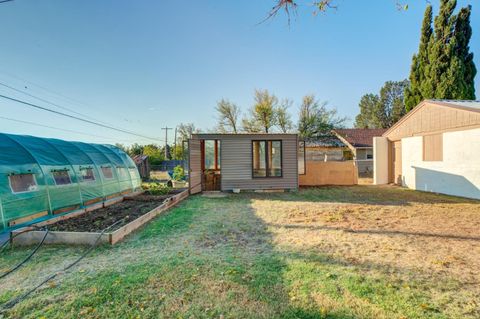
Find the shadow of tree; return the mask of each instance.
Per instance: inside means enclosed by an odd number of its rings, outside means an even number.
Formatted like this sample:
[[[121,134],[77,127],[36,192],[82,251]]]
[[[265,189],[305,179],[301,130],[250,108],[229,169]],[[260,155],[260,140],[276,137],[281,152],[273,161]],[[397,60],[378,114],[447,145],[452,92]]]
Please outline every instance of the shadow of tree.
[[[280,249],[276,244],[272,234],[268,230],[268,226],[281,227],[294,227],[298,225],[270,225],[256,215],[250,198],[244,196],[241,201],[250,202],[248,206],[243,208],[243,219],[252,226],[239,244],[236,235],[222,243],[241,257],[248,266],[244,268],[240,267],[235,273],[230,276],[231,280],[248,288],[249,297],[265,303],[271,313],[266,317],[281,318],[330,318],[334,319],[373,318],[386,318],[395,317],[405,314],[417,315],[418,318],[433,318],[438,309],[427,295],[413,291],[400,294],[401,285],[387,286],[391,273],[410,273],[410,269],[394,269],[389,265],[383,265],[379,263],[359,263],[318,253]],[[234,233],[238,231],[236,224],[226,222],[224,231]],[[325,306],[311,298],[316,294],[330,300]],[[429,308],[418,316],[416,306],[427,303]],[[365,273],[376,269],[378,274],[370,279]],[[365,308],[359,309],[358,303],[363,303]],[[332,230],[344,230],[340,228]]]
[[[350,233],[365,234],[379,235],[396,236],[415,236],[437,238],[459,240],[480,241],[480,237],[464,236],[449,234],[428,233],[418,232],[414,232],[391,230],[360,229],[354,229],[346,227],[324,226],[303,225],[297,224],[266,224],[269,226],[277,228],[302,229],[316,230],[337,231],[342,231]]]
[[[426,192],[417,191],[397,186],[384,185],[380,186],[374,185],[358,185],[354,186],[328,186],[301,188],[298,192],[290,193],[258,193],[243,195],[258,199],[266,198],[273,201],[293,201],[322,202],[352,204],[384,205],[393,206],[408,206],[414,204],[437,204],[441,203],[446,204],[458,204],[467,203],[480,204],[478,200]]]
[[[15,308],[14,317],[40,316],[48,312],[49,317],[75,318],[84,307],[95,307],[98,317],[110,318],[120,316],[150,318],[167,317],[224,318],[326,318],[335,319],[412,317],[417,318],[445,318],[435,303],[429,299],[436,283],[429,283],[421,289],[405,289],[402,282],[393,282],[390,274],[409,273],[409,269],[396,269],[380,263],[361,263],[327,255],[314,251],[280,247],[270,227],[298,227],[298,225],[270,225],[257,215],[253,205],[256,198],[264,198],[263,194],[243,194],[215,199],[193,196],[168,213],[154,220],[140,232],[115,247],[101,249],[86,260],[82,267],[90,263],[89,276],[75,274],[60,286],[39,292],[29,300]],[[292,200],[301,194],[268,194],[276,200]],[[52,261],[59,262],[61,257],[27,267],[34,271]],[[146,312],[140,312],[137,302],[141,302]],[[91,294],[91,287],[99,288],[97,294]],[[454,291],[459,289],[458,284],[448,288]],[[60,247],[53,252],[60,254],[64,248]],[[53,296],[60,297],[53,303],[49,302]],[[378,270],[375,275],[369,275],[371,270]],[[104,269],[98,269],[103,260]],[[68,295],[68,299],[59,298]]]

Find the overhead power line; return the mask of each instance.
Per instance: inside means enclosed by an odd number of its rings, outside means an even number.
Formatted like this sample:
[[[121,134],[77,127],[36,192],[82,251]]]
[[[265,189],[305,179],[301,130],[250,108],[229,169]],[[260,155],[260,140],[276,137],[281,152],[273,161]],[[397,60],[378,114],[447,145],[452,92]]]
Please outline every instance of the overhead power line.
[[[17,75],[12,74],[8,72],[1,70],[0,74],[7,75],[7,76],[15,79],[29,84],[29,86],[33,86],[38,88],[50,94],[51,95],[55,95],[58,97],[60,97],[66,101],[68,101],[75,104],[85,106],[89,108],[94,108],[93,106],[86,103],[65,95],[54,90],[48,88],[44,86],[26,79]],[[24,87],[27,88],[27,86]]]
[[[19,89],[13,87],[4,83],[0,82],[0,85],[17,92],[24,94],[28,96],[36,99],[43,102],[57,107],[83,117],[88,118],[92,120],[95,120],[95,118],[89,116],[78,112],[69,108],[60,105],[55,103],[39,97]],[[110,124],[100,121],[99,122],[109,125]]]
[[[115,141],[128,142],[132,142],[134,141],[119,140],[111,137],[107,137],[94,134],[85,133],[83,132],[55,127],[41,124],[33,122],[21,120],[13,118],[6,117],[0,116],[0,119],[6,120],[19,123],[31,125],[41,127],[48,128],[54,130],[62,131],[72,133],[79,134],[87,136],[105,139]]]
[[[25,90],[31,86],[38,88],[47,93],[51,96],[52,95],[56,96],[56,98],[60,98],[71,105],[87,107],[89,109],[95,109],[98,113],[98,108],[89,104],[63,94],[39,84],[26,79],[14,74],[0,70],[0,74],[5,75],[19,81],[24,82],[29,84],[28,87],[22,83],[25,87]],[[76,112],[70,108],[67,108],[38,97],[28,93],[24,91],[9,87],[10,88],[40,100],[51,104],[69,111],[87,118],[89,118],[104,124],[114,126],[113,124],[103,121],[98,120],[97,118],[93,118],[84,114]]]
[[[55,114],[66,117],[94,125],[113,130],[127,134],[152,140],[159,142],[165,142],[157,138],[147,136],[133,132],[121,129],[115,127],[79,117],[58,111],[31,103],[14,98],[0,94],[0,97],[5,99],[29,106],[34,108]]]

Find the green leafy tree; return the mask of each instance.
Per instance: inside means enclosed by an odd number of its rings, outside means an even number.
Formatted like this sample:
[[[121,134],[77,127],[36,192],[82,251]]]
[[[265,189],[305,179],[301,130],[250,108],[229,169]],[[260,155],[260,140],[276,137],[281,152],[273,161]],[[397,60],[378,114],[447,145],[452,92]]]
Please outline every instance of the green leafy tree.
[[[425,11],[421,32],[420,44],[418,53],[413,55],[409,81],[410,79],[410,85],[405,92],[405,104],[407,112],[417,105],[422,101],[423,97],[421,86],[425,83],[426,77],[425,75],[427,66],[429,62],[428,50],[433,31],[431,26],[432,22],[432,6],[428,5]]]
[[[375,119],[379,128],[389,128],[399,120],[406,112],[404,102],[404,92],[409,83],[407,79],[402,81],[387,81],[381,89],[380,91],[379,104],[378,102],[374,113]]]
[[[129,151],[130,156],[134,156],[138,155],[143,154],[143,148],[145,147],[137,143],[135,143],[130,146]]]
[[[387,81],[381,89],[379,95],[373,94],[367,94],[362,97],[359,105],[360,109],[360,113],[356,118],[355,126],[359,128],[389,128],[401,118],[406,112],[404,102],[404,93],[409,84],[408,80],[401,81]]]
[[[456,17],[454,35],[451,42],[453,54],[452,60],[447,71],[448,76],[446,78],[453,80],[450,82],[446,80],[442,81],[442,88],[445,87],[445,95],[453,99],[462,99],[473,100],[476,98],[475,93],[474,79],[477,72],[473,59],[474,58],[473,54],[470,50],[469,44],[472,34],[472,29],[470,24],[471,6],[469,6],[461,9]]]
[[[170,151],[173,155],[175,159],[185,159],[186,155],[184,153],[186,150],[183,145],[183,141],[188,141],[189,140],[192,134],[199,133],[199,129],[197,129],[193,123],[182,123],[177,126],[177,139],[175,145],[171,147]]]
[[[278,99],[275,95],[269,93],[268,90],[256,90],[254,98],[255,102],[249,113],[249,117],[243,119],[242,123],[243,125],[243,129],[248,132],[261,132],[268,133],[277,123],[277,118],[276,113],[277,109]]]
[[[432,19],[431,6],[427,6],[422,27],[422,35],[418,53],[413,57],[410,77],[411,83],[405,96],[406,110],[410,110],[423,100],[431,98],[442,99],[462,99],[471,100],[475,99],[474,78],[477,72],[469,46],[472,33],[470,23],[471,5],[461,9],[456,16],[454,12],[457,4],[457,0],[441,0],[439,12],[434,21],[432,30],[431,25]]]
[[[218,114],[218,130],[221,132],[238,133],[238,123],[241,112],[239,107],[235,104],[225,99],[222,99],[217,103],[216,110]]]
[[[374,94],[366,94],[362,96],[359,104],[360,112],[356,117],[355,122],[355,127],[360,128],[377,128],[378,124],[376,120],[375,113],[378,104],[380,99],[378,95]]]
[[[187,154],[184,154],[185,148],[184,150],[184,145],[181,144],[183,143],[178,143],[172,147],[171,151],[174,157],[174,159],[178,160],[182,160],[186,159],[183,157]]]
[[[151,145],[145,145],[143,150],[143,154],[148,156],[149,160],[150,165],[160,165],[165,159],[164,155],[164,151],[159,146],[154,144],[149,144]]]
[[[328,109],[326,102],[321,103],[316,99],[314,95],[306,95],[303,99],[299,114],[298,131],[301,138],[315,138],[325,134],[330,134],[332,129],[344,127],[344,126],[348,118],[338,116],[337,111],[335,108]]]

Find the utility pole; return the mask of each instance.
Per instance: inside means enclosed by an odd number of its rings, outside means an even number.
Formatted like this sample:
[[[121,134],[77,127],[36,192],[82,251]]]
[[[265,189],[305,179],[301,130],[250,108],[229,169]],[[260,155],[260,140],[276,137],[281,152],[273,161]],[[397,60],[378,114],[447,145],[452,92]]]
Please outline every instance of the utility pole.
[[[162,128],[162,130],[165,130],[165,160],[169,159],[168,158],[168,130],[169,130],[173,129],[166,126],[165,128]]]

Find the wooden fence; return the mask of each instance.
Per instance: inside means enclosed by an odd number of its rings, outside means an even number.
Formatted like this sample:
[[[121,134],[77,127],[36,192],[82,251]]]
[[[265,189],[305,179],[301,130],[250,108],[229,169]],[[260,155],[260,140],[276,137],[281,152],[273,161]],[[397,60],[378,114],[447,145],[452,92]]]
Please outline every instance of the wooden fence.
[[[306,161],[306,171],[304,175],[299,175],[299,185],[304,186],[338,185],[356,185],[358,182],[358,169],[354,161],[332,161],[328,162],[320,161]]]

